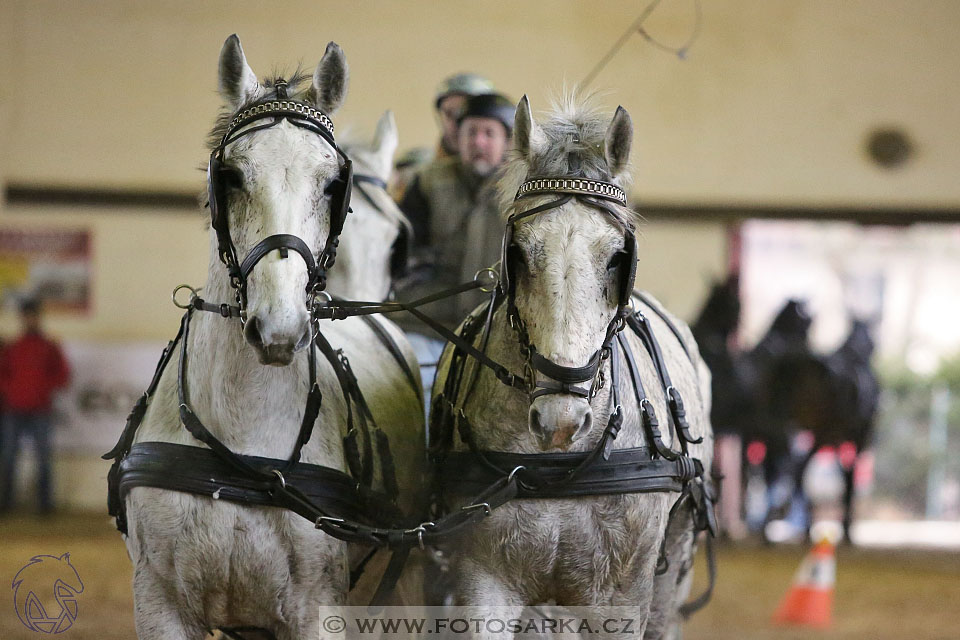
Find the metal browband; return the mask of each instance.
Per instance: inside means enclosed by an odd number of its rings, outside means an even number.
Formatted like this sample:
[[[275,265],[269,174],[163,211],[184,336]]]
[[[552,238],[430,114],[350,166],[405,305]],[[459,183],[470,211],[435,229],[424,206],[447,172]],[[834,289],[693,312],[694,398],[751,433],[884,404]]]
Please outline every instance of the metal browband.
[[[334,138],[334,125],[331,119],[324,113],[306,104],[291,100],[275,100],[258,104],[244,110],[234,117],[230,124],[228,130],[232,130],[242,122],[252,117],[260,116],[267,113],[275,113],[289,115],[309,120],[319,125],[329,133],[330,137]]]
[[[520,186],[514,200],[525,197],[547,193],[565,193],[594,196],[614,201],[626,206],[627,200],[625,191],[616,185],[608,182],[578,178],[544,178],[526,181]]]

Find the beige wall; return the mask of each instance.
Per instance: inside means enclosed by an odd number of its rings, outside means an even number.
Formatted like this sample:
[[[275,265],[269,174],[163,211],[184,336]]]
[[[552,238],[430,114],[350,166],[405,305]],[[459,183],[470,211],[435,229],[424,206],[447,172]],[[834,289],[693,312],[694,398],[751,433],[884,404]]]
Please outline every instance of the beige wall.
[[[545,108],[550,91],[583,77],[644,4],[633,0],[545,0],[469,2],[304,0],[279,4],[247,1],[169,2],[6,0],[0,4],[0,56],[4,61],[3,97],[5,177],[10,182],[156,187],[190,191],[198,185],[203,139],[217,108],[215,73],[218,50],[227,34],[239,32],[252,65],[260,73],[299,59],[312,68],[331,38],[343,45],[353,70],[351,92],[339,121],[369,131],[383,108],[396,110],[404,147],[432,142],[436,132],[429,106],[436,80],[453,71],[469,68],[485,73],[514,98],[529,92],[534,108]],[[623,103],[636,120],[636,198],[683,202],[720,202],[902,204],[956,207],[960,202],[960,126],[960,89],[955,68],[960,56],[960,2],[951,0],[703,0],[703,33],[684,62],[634,36],[596,81],[610,107]],[[903,125],[917,144],[916,161],[899,171],[887,172],[872,167],[862,151],[865,131],[878,124]],[[678,44],[686,39],[693,21],[692,1],[664,2],[647,23],[648,30],[661,41]]]
[[[122,208],[100,211],[90,208],[8,206],[0,217],[0,226],[17,229],[50,228],[88,229],[92,237],[92,305],[88,314],[49,314],[45,324],[52,333],[61,337],[98,341],[118,341],[171,338],[176,332],[180,311],[170,303],[170,291],[179,283],[202,285],[206,277],[208,258],[207,231],[199,210],[195,212]],[[11,308],[0,311],[0,335],[10,335],[16,328],[16,318]]]

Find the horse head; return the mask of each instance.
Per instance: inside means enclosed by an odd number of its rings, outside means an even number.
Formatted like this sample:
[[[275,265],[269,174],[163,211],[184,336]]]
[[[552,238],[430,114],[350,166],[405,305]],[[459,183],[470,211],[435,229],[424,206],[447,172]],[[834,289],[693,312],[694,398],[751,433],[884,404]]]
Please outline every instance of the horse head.
[[[377,301],[384,300],[390,293],[392,281],[401,275],[406,264],[407,246],[412,241],[412,229],[409,222],[386,190],[392,172],[393,158],[398,142],[397,129],[392,111],[386,111],[380,119],[371,143],[345,143],[344,148],[354,162],[354,196],[351,201],[353,212],[345,223],[344,236],[339,247],[337,269],[330,274],[328,289],[332,294],[354,299]]]
[[[349,204],[349,185],[341,185],[350,165],[333,140],[333,126],[328,117],[340,107],[346,95],[348,71],[341,47],[331,42],[312,76],[298,72],[287,78],[275,78],[260,82],[248,64],[238,38],[234,34],[224,43],[219,60],[219,90],[223,100],[222,116],[212,134],[213,143],[210,163],[211,249],[211,275],[218,273],[222,283],[224,271],[216,262],[218,258],[226,264],[228,277],[236,290],[245,320],[244,336],[263,364],[288,365],[296,352],[309,344],[308,288],[322,288],[336,248],[338,216]]]
[[[625,206],[609,200],[570,198],[561,205],[526,218],[522,215],[564,194],[546,193],[515,200],[520,184],[540,178],[567,177],[604,182],[622,189],[629,180],[628,161],[633,132],[631,117],[620,107],[612,119],[588,104],[577,104],[570,98],[541,123],[534,121],[526,96],[519,103],[515,118],[515,149],[499,183],[507,215],[521,216],[508,226],[509,242],[505,240],[503,263],[515,309],[515,325],[521,325],[524,339],[542,360],[552,362],[554,367],[527,366],[530,386],[556,386],[558,380],[548,372],[560,368],[589,367],[604,346],[632,291],[636,248],[633,231],[640,219]],[[543,449],[565,449],[590,431],[593,419],[589,396],[566,392],[531,393],[529,428]]]
[[[739,277],[737,273],[731,273],[726,280],[714,282],[706,301],[692,328],[695,335],[705,333],[718,334],[725,338],[735,331],[739,323],[741,308],[739,293]]]

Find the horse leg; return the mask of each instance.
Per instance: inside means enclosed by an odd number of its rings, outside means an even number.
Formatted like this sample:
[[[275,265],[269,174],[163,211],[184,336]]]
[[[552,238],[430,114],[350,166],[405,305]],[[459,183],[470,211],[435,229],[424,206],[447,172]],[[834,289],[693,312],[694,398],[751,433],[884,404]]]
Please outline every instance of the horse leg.
[[[135,628],[139,640],[201,640],[207,635],[208,629],[199,621],[186,619],[181,608],[166,594],[162,581],[142,571],[138,571],[134,577],[135,613]]]
[[[509,619],[519,616],[527,602],[525,595],[517,587],[508,585],[503,576],[495,575],[490,568],[472,559],[465,559],[455,568],[458,576],[455,593],[455,605],[473,608],[477,614],[482,615],[482,610],[491,610],[491,615],[486,618]],[[467,637],[482,638],[496,638],[502,640],[512,638],[513,634],[508,632],[488,633],[481,632]]]
[[[843,501],[843,506],[844,510],[843,517],[843,541],[848,544],[852,543],[850,533],[853,519],[854,497],[854,476],[855,462],[848,468],[843,470],[845,486]]]

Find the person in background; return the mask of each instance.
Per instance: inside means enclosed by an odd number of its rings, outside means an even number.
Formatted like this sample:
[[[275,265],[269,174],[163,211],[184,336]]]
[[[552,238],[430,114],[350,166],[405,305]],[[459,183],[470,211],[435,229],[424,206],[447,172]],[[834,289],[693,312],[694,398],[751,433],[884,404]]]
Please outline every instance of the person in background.
[[[458,73],[443,80],[437,90],[435,101],[435,107],[441,130],[441,137],[436,149],[436,159],[457,156],[459,152],[458,143],[458,122],[464,110],[468,98],[477,95],[494,93],[493,83],[476,73]]]
[[[431,150],[425,147],[414,147],[403,153],[396,161],[388,186],[388,192],[396,202],[400,202],[418,170],[432,159],[433,154]]]
[[[414,239],[409,275],[398,284],[398,298],[410,300],[473,279],[477,271],[493,265],[499,258],[504,227],[500,217],[493,175],[504,161],[511,142],[515,108],[511,101],[499,94],[482,94],[469,98],[458,120],[458,155],[436,160],[422,169],[413,180],[399,206],[413,225]],[[405,315],[397,319],[408,335],[422,365],[436,363],[445,343],[419,322]],[[483,300],[484,294],[475,291],[423,307],[424,311],[449,327],[454,327]],[[422,366],[425,391],[429,397],[434,371]]]
[[[3,448],[0,452],[0,512],[8,511],[13,505],[16,463],[21,440],[26,436],[32,440],[35,448],[38,470],[38,500],[41,513],[50,513],[53,509],[51,485],[51,401],[53,392],[65,386],[69,379],[69,367],[58,345],[42,333],[41,326],[41,310],[39,300],[27,299],[20,304],[21,335],[6,345],[0,353],[0,396],[4,407],[2,416]]]

